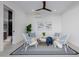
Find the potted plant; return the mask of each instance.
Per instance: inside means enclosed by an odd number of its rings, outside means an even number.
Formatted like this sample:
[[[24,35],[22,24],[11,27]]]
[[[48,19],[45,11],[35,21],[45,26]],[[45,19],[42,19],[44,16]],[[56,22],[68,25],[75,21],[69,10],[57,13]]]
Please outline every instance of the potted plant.
[[[44,31],[42,34],[44,38],[46,34],[45,33]]]
[[[26,34],[27,32],[29,37],[32,30],[32,25],[30,23],[27,27],[26,25]]]

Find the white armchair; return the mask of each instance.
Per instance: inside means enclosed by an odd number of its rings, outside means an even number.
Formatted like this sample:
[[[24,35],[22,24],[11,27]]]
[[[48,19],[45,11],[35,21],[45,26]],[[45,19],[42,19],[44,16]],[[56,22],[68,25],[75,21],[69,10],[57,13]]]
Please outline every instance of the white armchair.
[[[68,40],[70,35],[66,33],[65,33],[63,34],[62,34],[60,38],[58,37],[54,40],[54,44],[55,48],[56,46],[60,48],[64,47],[65,52],[67,53]]]
[[[31,38],[26,34],[22,34],[23,37],[25,41],[25,51],[26,51],[28,47],[35,45],[36,49],[38,44],[38,43],[36,39],[37,38]]]
[[[67,53],[68,41],[70,34],[65,33],[61,36],[60,41],[60,42],[64,48],[66,53]]]

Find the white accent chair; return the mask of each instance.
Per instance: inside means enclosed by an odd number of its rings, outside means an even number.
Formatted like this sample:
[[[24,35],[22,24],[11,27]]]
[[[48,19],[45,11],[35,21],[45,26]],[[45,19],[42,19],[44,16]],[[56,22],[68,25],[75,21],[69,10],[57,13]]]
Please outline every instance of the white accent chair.
[[[54,47],[58,46],[56,47],[60,48],[63,48],[63,46],[66,53],[67,53],[68,41],[70,35],[66,33],[63,33],[60,38],[56,38],[56,40],[54,42]]]
[[[70,36],[70,34],[64,33],[60,39],[60,42],[64,48],[66,53],[67,53],[68,41],[68,40]]]
[[[23,34],[22,35],[25,41],[24,46],[25,44],[25,51],[26,51],[28,47],[36,45],[34,46],[37,48],[38,43],[36,39],[37,38],[31,38],[26,34],[25,33]]]

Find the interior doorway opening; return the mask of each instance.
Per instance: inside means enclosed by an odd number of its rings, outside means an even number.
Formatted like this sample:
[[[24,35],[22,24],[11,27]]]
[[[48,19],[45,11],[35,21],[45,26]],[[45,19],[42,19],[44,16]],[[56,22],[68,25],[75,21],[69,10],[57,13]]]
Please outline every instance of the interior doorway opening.
[[[5,5],[4,6],[4,17],[3,26],[4,32],[3,37],[4,37],[3,41],[4,43],[4,47],[6,47],[12,44],[12,43],[13,37],[12,39],[13,33],[13,29],[12,31],[13,27],[13,13],[12,9],[11,9]]]

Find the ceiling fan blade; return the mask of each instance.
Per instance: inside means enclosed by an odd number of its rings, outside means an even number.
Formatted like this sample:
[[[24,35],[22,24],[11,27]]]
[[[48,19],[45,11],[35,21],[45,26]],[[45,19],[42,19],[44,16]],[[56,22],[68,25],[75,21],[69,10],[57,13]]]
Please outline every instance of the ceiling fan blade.
[[[34,11],[39,11],[43,9],[44,8],[41,8]]]
[[[35,10],[38,11],[45,9],[46,3],[47,2],[43,1],[43,7],[39,9]]]
[[[46,1],[43,1],[43,7],[39,9],[38,9],[34,11],[46,10],[51,12],[52,10],[46,8]]]
[[[45,10],[52,12],[52,10],[45,8]]]

